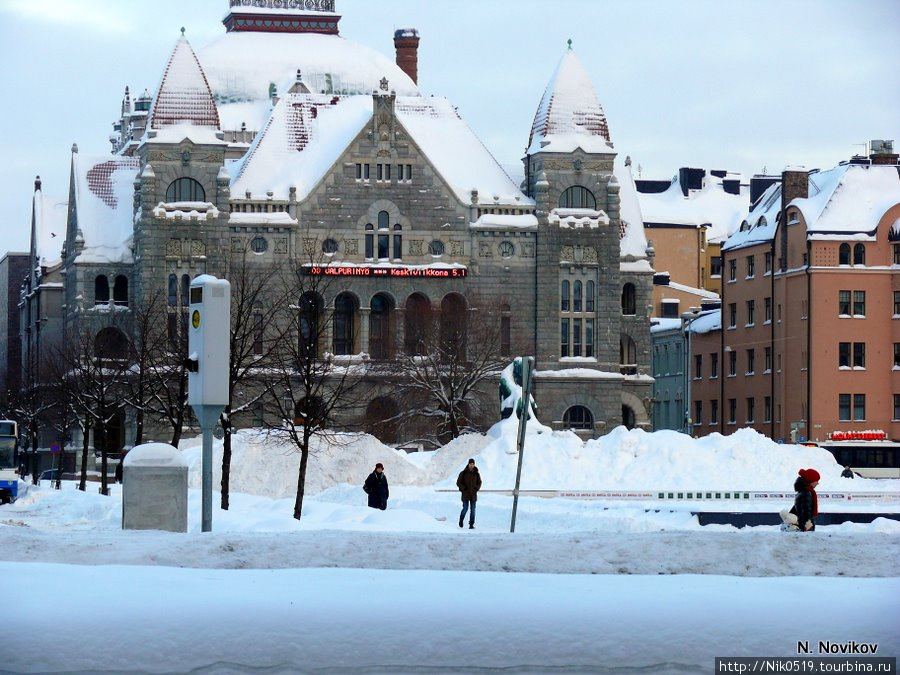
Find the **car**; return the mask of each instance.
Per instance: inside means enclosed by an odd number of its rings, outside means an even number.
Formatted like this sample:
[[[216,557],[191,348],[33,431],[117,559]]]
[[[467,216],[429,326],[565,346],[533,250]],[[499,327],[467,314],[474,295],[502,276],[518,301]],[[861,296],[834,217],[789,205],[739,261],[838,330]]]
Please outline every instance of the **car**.
[[[38,480],[38,484],[45,480],[52,481],[56,480],[60,477],[61,473],[61,469],[55,468],[57,469],[48,469],[43,471],[40,475]]]

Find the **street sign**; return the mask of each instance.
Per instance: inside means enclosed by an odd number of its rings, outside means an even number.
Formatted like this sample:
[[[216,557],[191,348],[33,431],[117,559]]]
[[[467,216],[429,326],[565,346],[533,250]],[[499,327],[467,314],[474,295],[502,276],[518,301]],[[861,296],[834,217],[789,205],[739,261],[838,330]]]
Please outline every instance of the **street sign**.
[[[791,422],[790,424],[790,428],[793,429],[801,429],[805,428],[806,424],[805,421],[800,421],[798,422]]]
[[[59,442],[55,442],[51,444],[50,449],[51,453],[59,453],[61,449],[60,446]]]

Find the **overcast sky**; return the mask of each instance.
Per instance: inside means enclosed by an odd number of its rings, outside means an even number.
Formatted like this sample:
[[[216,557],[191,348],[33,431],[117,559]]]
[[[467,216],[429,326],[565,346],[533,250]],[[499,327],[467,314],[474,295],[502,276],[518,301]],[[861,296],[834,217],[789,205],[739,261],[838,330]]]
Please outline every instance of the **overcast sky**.
[[[759,0],[754,2],[613,0],[336,0],[342,36],[393,56],[393,29],[412,26],[420,30],[419,85],[424,94],[446,95],[501,164],[517,168],[526,146],[534,112],[569,38],[594,82],[618,154],[630,156],[644,178],[669,179],[680,166],[727,169],[744,173],[778,172],[788,164],[827,168],[861,151],[870,139],[900,139],[900,87],[896,76],[900,60],[900,2],[893,0]],[[155,89],[182,25],[191,44],[199,48],[221,33],[229,0],[0,0],[0,128],[3,138],[0,154],[0,252],[28,250],[33,177],[41,175],[45,194],[67,197],[70,148],[74,141],[87,153],[105,153],[126,84],[133,93]]]

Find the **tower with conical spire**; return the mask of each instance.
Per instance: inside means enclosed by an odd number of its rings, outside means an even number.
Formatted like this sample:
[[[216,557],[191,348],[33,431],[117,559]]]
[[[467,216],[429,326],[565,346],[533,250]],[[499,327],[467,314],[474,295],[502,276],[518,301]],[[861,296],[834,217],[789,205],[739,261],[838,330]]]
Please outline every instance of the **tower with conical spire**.
[[[637,353],[641,351],[634,337],[639,334],[631,324],[638,306],[644,315],[650,289],[624,281],[620,267],[620,187],[614,175],[615,150],[611,141],[607,119],[588,75],[572,48],[571,39],[536,110],[524,163],[526,193],[535,200],[540,232],[536,253],[536,351],[540,357],[542,399],[560,400],[564,410],[572,406],[570,374],[573,368],[596,370],[597,376],[582,379],[583,407],[600,412],[593,418],[594,433],[600,433],[626,421],[642,426],[650,424],[643,394],[623,396],[629,377],[639,373]],[[622,297],[626,290],[630,298],[627,313],[623,311]]]

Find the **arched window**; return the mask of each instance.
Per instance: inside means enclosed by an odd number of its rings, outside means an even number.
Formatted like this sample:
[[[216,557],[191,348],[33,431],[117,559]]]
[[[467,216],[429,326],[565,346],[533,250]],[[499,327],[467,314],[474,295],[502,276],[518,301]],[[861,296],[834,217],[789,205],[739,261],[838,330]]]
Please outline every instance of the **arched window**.
[[[585,311],[591,313],[595,312],[595,282],[591,280],[586,282],[585,301]]]
[[[369,222],[365,227],[365,259],[374,259],[374,226]]]
[[[850,260],[851,248],[848,243],[842,243],[839,248],[839,265],[850,265]]]
[[[127,340],[123,332],[114,327],[106,327],[98,332],[95,338],[94,345],[94,354],[96,358],[119,359],[125,359],[127,352]]]
[[[95,305],[107,304],[109,301],[110,292],[108,278],[104,275],[98,275],[95,279]]]
[[[560,309],[564,312],[568,312],[570,307],[570,282],[567,280],[563,280],[561,283],[561,305]]]
[[[460,295],[453,292],[444,297],[441,303],[441,321],[440,326],[441,348],[444,358],[451,360],[465,360],[466,352],[467,324],[467,313],[465,299]]]
[[[407,298],[405,311],[404,344],[406,355],[423,355],[427,353],[427,349],[429,337],[428,333],[431,322],[431,304],[427,297],[420,293],[414,293]]]
[[[348,355],[354,353],[356,328],[355,321],[357,306],[354,297],[350,294],[345,292],[340,294],[335,300],[333,322],[333,339],[334,353],[338,355]]]
[[[176,274],[173,273],[168,276],[168,306],[173,307],[177,306],[178,302],[178,280]]]
[[[300,361],[318,358],[319,321],[321,302],[316,294],[307,291],[300,299],[299,307],[298,344]]]
[[[853,254],[853,265],[865,265],[865,247],[863,243],[858,243],[854,245]]]
[[[396,223],[393,227],[394,232],[393,239],[393,257],[396,261],[402,259],[402,225]]]
[[[378,259],[389,259],[389,247],[390,235],[388,234],[389,226],[389,215],[387,211],[380,211],[378,214]]]
[[[623,286],[621,299],[622,315],[635,315],[636,309],[635,286],[630,282]]]
[[[620,338],[620,373],[628,375],[633,375],[637,373],[636,346],[634,341],[629,335],[622,335]]]
[[[330,256],[334,254],[338,251],[339,247],[337,241],[332,238],[326,238],[322,244],[322,250],[325,254]]]
[[[205,190],[199,182],[192,178],[186,177],[181,177],[172,182],[168,187],[166,193],[166,202],[206,202]]]
[[[123,275],[117,275],[115,279],[113,291],[113,297],[115,305],[120,306],[128,306],[128,279]]]
[[[577,208],[592,209],[596,210],[596,200],[592,192],[582,186],[573,186],[568,188],[560,195],[559,204],[559,208]]]
[[[580,280],[576,280],[573,285],[573,312],[582,312],[582,283]]]
[[[383,293],[379,293],[372,297],[370,301],[369,324],[369,353],[372,359],[384,360],[393,358],[392,319],[393,302],[390,297]]]
[[[576,405],[568,408],[565,412],[563,418],[564,427],[570,429],[574,429],[593,430],[593,417],[589,409],[584,406]]]

